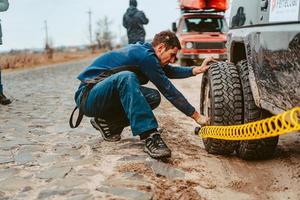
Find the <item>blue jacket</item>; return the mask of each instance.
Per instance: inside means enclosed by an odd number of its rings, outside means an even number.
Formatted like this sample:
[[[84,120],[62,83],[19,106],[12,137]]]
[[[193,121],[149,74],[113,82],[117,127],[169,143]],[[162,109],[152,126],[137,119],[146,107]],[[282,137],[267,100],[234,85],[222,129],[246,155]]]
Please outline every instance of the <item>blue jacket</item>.
[[[81,73],[79,74],[78,79],[81,81],[86,81],[92,79],[96,77],[101,73],[107,70],[113,69],[113,68],[126,65],[131,66],[136,66],[141,73],[136,74],[142,84],[146,84],[150,80],[167,99],[178,109],[188,116],[190,116],[194,113],[195,109],[186,99],[175,87],[168,78],[173,78],[177,79],[181,78],[185,78],[193,76],[192,72],[192,68],[186,67],[177,67],[169,65],[162,67],[158,58],[151,44],[147,43],[144,44],[140,43],[130,44],[123,48],[113,51],[108,52],[104,54],[99,57],[89,66]],[[75,100],[79,94],[84,83],[82,83],[76,93]]]

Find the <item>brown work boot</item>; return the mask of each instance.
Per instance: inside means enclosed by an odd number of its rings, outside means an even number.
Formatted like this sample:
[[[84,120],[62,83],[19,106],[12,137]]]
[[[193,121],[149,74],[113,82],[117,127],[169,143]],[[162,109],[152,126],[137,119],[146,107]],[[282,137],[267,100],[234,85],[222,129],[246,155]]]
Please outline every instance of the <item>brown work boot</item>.
[[[11,100],[6,97],[3,93],[0,93],[0,104],[5,105],[7,105],[11,103]]]
[[[93,118],[95,119],[91,119],[90,122],[94,128],[98,130],[101,134],[104,140],[106,141],[113,142],[121,140],[121,136],[120,136],[123,130],[123,127],[117,126],[107,122],[107,121],[101,118]]]

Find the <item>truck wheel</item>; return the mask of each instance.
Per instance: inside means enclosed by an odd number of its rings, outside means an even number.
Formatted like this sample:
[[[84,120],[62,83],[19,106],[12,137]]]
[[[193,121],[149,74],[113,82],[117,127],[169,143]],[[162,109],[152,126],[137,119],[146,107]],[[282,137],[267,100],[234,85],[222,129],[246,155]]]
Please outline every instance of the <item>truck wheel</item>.
[[[242,120],[242,93],[240,80],[238,72],[235,66],[231,64],[224,62],[219,62],[211,65],[207,73],[205,73],[202,79],[201,89],[200,104],[200,111],[201,113],[210,117],[211,125],[228,125],[241,124]],[[208,153],[226,155],[228,155],[234,152],[238,146],[239,141],[233,141],[209,138],[203,138],[204,145]]]
[[[247,60],[241,60],[237,65],[238,69],[240,69],[240,73],[241,77],[243,91],[244,109],[244,119],[243,123],[251,122],[263,119],[272,115],[270,113],[256,106],[251,89],[250,85],[248,64]],[[268,158],[272,156],[276,148],[278,141],[278,136],[274,137],[257,140],[250,140],[240,141],[240,144],[237,150],[237,153],[240,158],[248,160],[263,159]]]

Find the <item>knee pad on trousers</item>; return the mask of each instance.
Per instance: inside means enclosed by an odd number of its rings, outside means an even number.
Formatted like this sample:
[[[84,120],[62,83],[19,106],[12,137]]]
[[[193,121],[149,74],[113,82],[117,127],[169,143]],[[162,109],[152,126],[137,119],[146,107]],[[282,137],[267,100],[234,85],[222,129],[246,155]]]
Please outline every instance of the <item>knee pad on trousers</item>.
[[[161,101],[161,96],[158,90],[154,89],[150,89],[149,87],[150,92],[146,95],[146,99],[152,109],[154,109],[159,106],[159,105]]]

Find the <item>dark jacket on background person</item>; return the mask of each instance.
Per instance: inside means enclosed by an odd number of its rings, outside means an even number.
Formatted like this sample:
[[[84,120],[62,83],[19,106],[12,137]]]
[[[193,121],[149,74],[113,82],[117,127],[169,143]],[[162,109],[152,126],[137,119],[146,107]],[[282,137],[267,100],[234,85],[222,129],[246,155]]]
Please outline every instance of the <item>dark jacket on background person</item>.
[[[6,11],[8,9],[9,5],[8,0],[0,0],[0,12]],[[2,32],[1,23],[1,19],[0,21],[0,45],[2,45]]]
[[[141,42],[145,42],[145,30],[143,26],[144,24],[148,24],[149,20],[146,17],[143,11],[138,10],[136,7],[137,4],[135,0],[133,4],[131,0],[130,2],[130,6],[127,10],[123,17],[123,25],[127,30],[128,42],[129,44],[133,44],[139,41]]]

